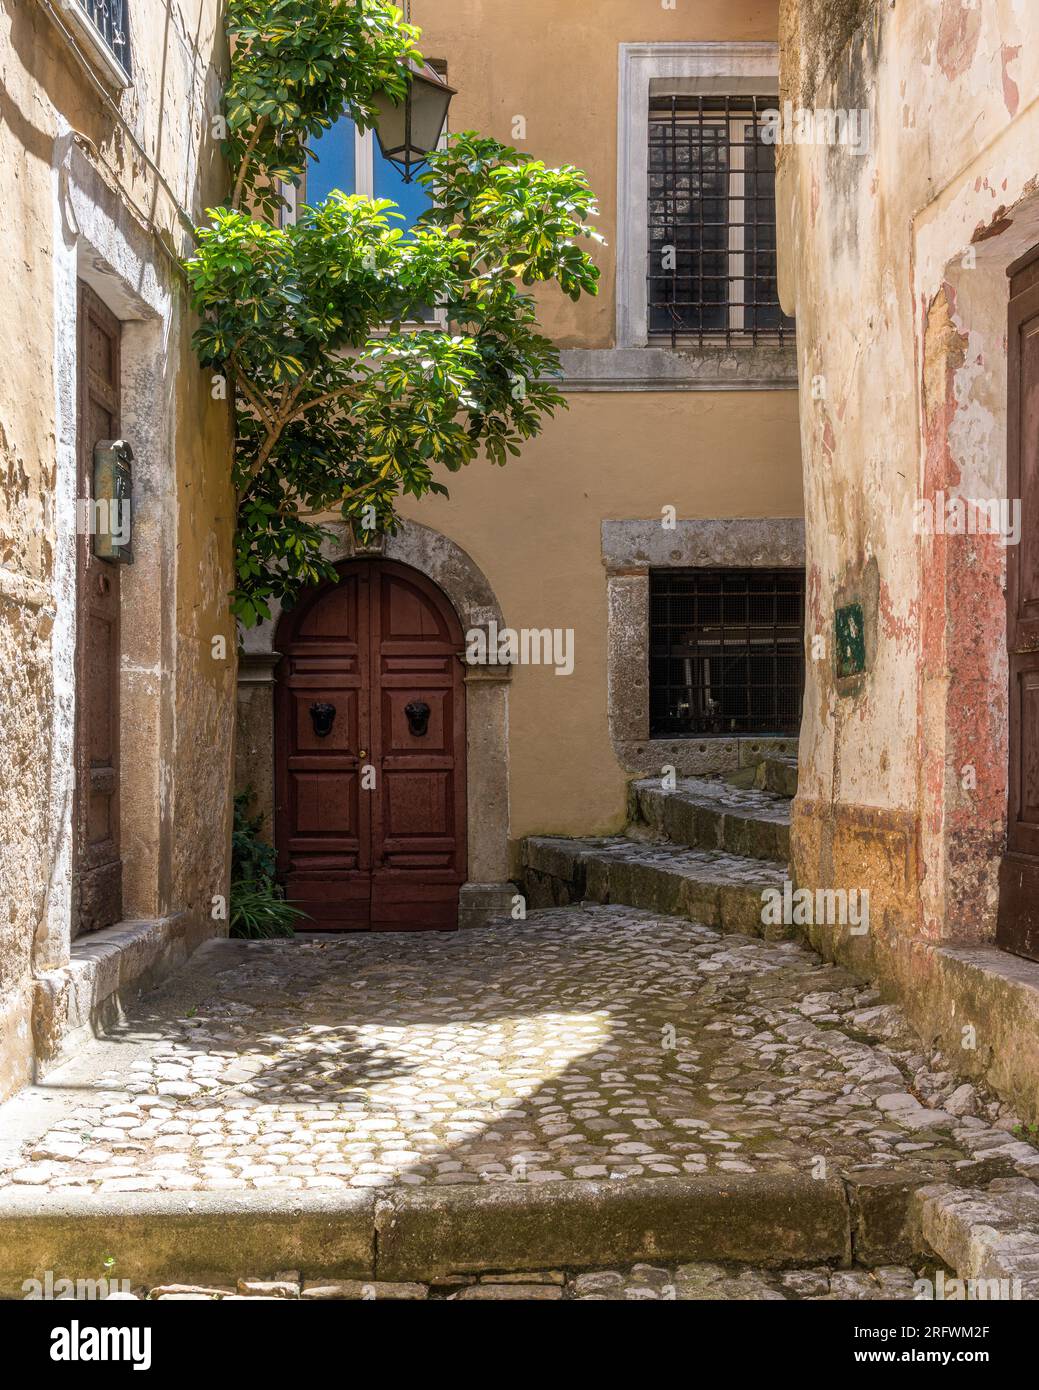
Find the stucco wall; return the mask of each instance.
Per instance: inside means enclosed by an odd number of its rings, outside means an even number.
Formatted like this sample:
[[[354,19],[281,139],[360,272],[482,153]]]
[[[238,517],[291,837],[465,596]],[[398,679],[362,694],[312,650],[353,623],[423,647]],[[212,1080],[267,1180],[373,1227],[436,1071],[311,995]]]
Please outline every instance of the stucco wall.
[[[575,163],[586,172],[599,199],[603,227],[610,245],[596,254],[603,271],[602,291],[594,304],[574,304],[560,296],[543,296],[545,331],[566,347],[607,347],[612,345],[615,309],[614,279],[616,239],[611,233],[617,222],[617,124],[618,46],[623,43],[671,43],[699,41],[775,41],[779,0],[677,0],[672,9],[655,0],[598,0],[594,3],[561,4],[558,0],[526,0],[521,4],[501,4],[491,0],[412,0],[412,20],[423,30],[422,51],[429,57],[447,59],[451,84],[459,90],[451,105],[452,129],[476,128],[553,164]],[[514,118],[525,119],[525,136],[514,136]]]
[[[781,292],[798,325],[811,637],[824,639],[809,667],[794,840],[797,873],[803,882],[866,885],[875,895],[870,938],[853,946],[865,961],[876,944],[896,949],[905,938],[989,940],[994,930],[997,868],[1006,816],[1007,706],[1004,605],[1005,551],[996,538],[915,534],[913,504],[940,491],[969,498],[1006,497],[1006,266],[1039,240],[1035,193],[1039,176],[1039,11],[1026,0],[900,4],[784,0],[782,19],[782,94],[796,106],[867,111],[871,129],[867,154],[814,143],[780,148],[779,202]],[[855,600],[864,604],[869,659],[863,676],[837,681],[833,658],[834,606]]]
[[[519,458],[501,470],[481,461],[450,480],[451,499],[430,498],[401,510],[453,538],[470,553],[491,583],[509,627],[574,629],[574,673],[558,677],[550,667],[518,665],[513,674],[509,719],[512,840],[534,833],[569,834],[615,830],[623,823],[627,777],[609,737],[607,695],[607,576],[602,554],[601,521],[634,518],[661,519],[661,508],[673,504],[680,517],[800,516],[801,503],[796,450],[796,397],[793,392],[723,393],[580,393]]]
[[[538,0],[508,7],[488,0],[414,0],[411,17],[423,30],[423,53],[447,61],[450,82],[458,89],[449,117],[452,129],[475,128],[548,161],[584,168],[599,198],[606,246],[592,248],[602,273],[600,294],[575,305],[557,293],[542,293],[543,323],[563,349],[568,406],[502,470],[481,460],[446,480],[451,498],[403,499],[401,515],[449,538],[476,562],[510,627],[573,629],[575,650],[574,674],[557,676],[549,666],[517,665],[506,694],[510,840],[514,869],[518,842],[528,834],[610,831],[624,824],[626,782],[632,774],[610,737],[608,687],[608,578],[602,547],[603,520],[662,522],[662,507],[673,506],[679,523],[697,518],[800,517],[802,513],[796,388],[792,358],[768,345],[739,354],[715,348],[684,352],[658,346],[615,349],[619,90],[621,45],[776,41],[777,3],[703,3],[674,9],[609,0],[593,7]],[[260,810],[270,813],[270,691],[251,679],[241,687],[238,779],[256,786]],[[645,684],[648,659],[630,677]],[[516,135],[515,118],[525,121],[525,135]],[[625,210],[645,219],[645,207]],[[471,805],[470,823],[483,812]]]
[[[217,102],[226,55],[218,0],[163,0],[133,9],[134,82],[125,93],[109,89],[124,130],[37,0],[0,0],[0,179],[7,201],[0,272],[5,370],[0,385],[0,700],[0,749],[7,774],[0,806],[0,875],[5,901],[0,928],[0,1097],[31,1075],[35,1059],[55,1048],[64,1024],[60,1008],[38,1013],[33,1041],[33,999],[45,979],[53,997],[69,958],[75,619],[75,287],[84,277],[123,321],[123,433],[135,447],[136,564],[124,571],[122,607],[122,775],[126,916],[145,918],[184,914],[196,932],[210,930],[209,899],[225,890],[229,821],[227,792],[235,654],[217,663],[210,658],[210,633],[231,634],[223,614],[230,575],[229,421],[226,406],[213,400],[190,351],[191,326],[168,249],[186,245],[177,207],[195,219],[222,196],[224,173],[207,121]]]
[[[404,513],[450,536],[468,550],[490,581],[509,626],[573,628],[576,660],[572,676],[557,676],[546,667],[517,666],[509,693],[510,835],[514,846],[525,834],[607,831],[623,824],[628,776],[609,737],[607,688],[607,576],[602,554],[601,522],[616,519],[660,520],[663,506],[673,505],[679,517],[799,517],[802,509],[795,390],[572,391],[569,406],[504,470],[480,462],[448,481],[452,497],[405,504]],[[602,273],[599,296],[575,305],[560,295],[542,295],[543,323],[563,348],[612,349],[616,310],[618,73],[620,44],[776,39],[776,4],[705,2],[671,8],[610,0],[592,7],[542,0],[504,7],[474,0],[416,1],[412,11],[428,55],[447,59],[455,97],[450,122],[457,129],[473,126],[553,163],[575,163],[586,171],[599,200],[606,245],[593,251]],[[516,116],[525,118],[525,137],[514,136]],[[579,353],[567,366],[581,371]],[[663,376],[674,363],[653,366]]]

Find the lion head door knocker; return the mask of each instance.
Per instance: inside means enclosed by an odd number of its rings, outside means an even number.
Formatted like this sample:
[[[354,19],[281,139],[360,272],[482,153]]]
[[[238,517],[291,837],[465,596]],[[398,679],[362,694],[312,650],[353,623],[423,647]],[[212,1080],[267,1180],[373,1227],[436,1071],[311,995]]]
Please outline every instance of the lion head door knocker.
[[[427,735],[430,712],[430,707],[425,701],[413,701],[404,708],[408,720],[410,733],[417,738]]]
[[[316,702],[310,706],[309,712],[312,720],[315,736],[319,738],[327,737],[331,733],[336,713],[336,705],[325,702]]]

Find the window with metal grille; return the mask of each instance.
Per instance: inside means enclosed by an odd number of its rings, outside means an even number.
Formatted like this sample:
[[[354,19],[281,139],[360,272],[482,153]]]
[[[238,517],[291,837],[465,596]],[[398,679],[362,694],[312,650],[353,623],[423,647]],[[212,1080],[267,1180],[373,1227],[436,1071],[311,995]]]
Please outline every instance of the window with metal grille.
[[[650,735],[670,738],[736,734],[798,736],[804,684],[804,571],[791,569],[668,569],[650,571]]]
[[[651,100],[649,132],[649,188],[648,295],[650,335],[668,335],[673,345],[692,338],[698,343],[792,339],[795,322],[780,309],[777,286],[774,146],[762,140],[764,111],[774,105],[774,97],[674,96]]]
[[[80,6],[94,25],[105,45],[119,62],[128,76],[132,73],[129,21],[129,0],[79,0]]]

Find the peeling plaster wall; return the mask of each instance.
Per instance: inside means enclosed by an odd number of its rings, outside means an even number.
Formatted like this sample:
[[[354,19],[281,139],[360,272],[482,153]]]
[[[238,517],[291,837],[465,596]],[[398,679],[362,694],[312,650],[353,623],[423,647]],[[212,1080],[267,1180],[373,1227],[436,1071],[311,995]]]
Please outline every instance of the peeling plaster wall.
[[[996,538],[914,534],[914,502],[940,491],[976,498],[1005,496],[1006,266],[1038,241],[1039,111],[1039,10],[1028,0],[916,3],[899,0],[784,0],[781,12],[781,92],[795,105],[868,110],[872,137],[866,156],[823,144],[780,147],[778,188],[781,291],[787,309],[797,314],[810,611],[808,634],[824,638],[825,655],[809,664],[794,841],[795,868],[801,882],[870,886],[871,941],[830,941],[834,949],[912,982],[912,971],[892,963],[906,939],[989,941],[994,933],[998,858],[1005,835],[1007,720],[1004,595],[1005,551]],[[833,607],[860,598],[873,654],[862,677],[838,682],[833,663]]]
[[[134,85],[111,99],[168,184],[166,188],[114,116],[38,0],[0,0],[0,180],[8,202],[0,261],[0,300],[4,307],[3,373],[0,384],[0,751],[5,771],[0,820],[0,1098],[22,1084],[59,1045],[67,1020],[61,1008],[39,1011],[41,998],[63,999],[72,946],[70,881],[75,701],[76,280],[85,277],[123,322],[123,433],[135,445],[135,564],[123,572],[121,667],[124,915],[148,920],[181,913],[182,933],[213,931],[208,900],[225,889],[229,841],[228,795],[235,650],[224,613],[230,570],[229,420],[226,405],[214,401],[190,351],[191,322],[166,249],[186,247],[176,204],[196,220],[222,196],[225,173],[207,123],[227,69],[220,0],[157,0],[132,7]],[[208,639],[218,630],[228,636],[229,658],[214,662]]]

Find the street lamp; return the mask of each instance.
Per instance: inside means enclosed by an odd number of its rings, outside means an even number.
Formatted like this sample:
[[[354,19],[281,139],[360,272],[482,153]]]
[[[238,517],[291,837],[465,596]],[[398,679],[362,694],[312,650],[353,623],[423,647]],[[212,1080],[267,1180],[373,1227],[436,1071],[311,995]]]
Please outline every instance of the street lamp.
[[[378,112],[376,132],[383,156],[402,171],[404,184],[410,183],[415,172],[424,165],[428,156],[437,148],[446,122],[450,101],[455,92],[428,63],[411,61],[407,91],[402,101],[395,103],[383,92],[373,99]]]

